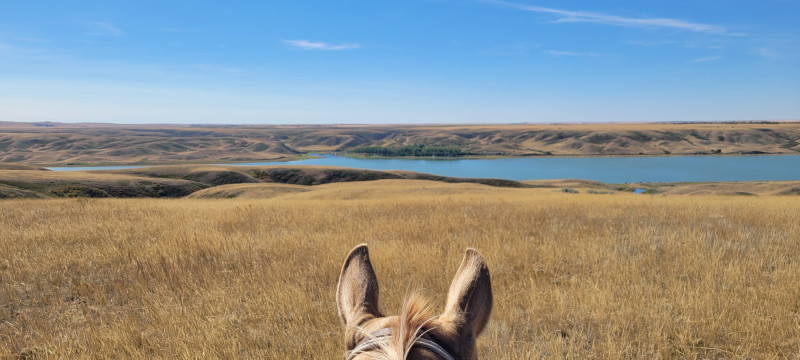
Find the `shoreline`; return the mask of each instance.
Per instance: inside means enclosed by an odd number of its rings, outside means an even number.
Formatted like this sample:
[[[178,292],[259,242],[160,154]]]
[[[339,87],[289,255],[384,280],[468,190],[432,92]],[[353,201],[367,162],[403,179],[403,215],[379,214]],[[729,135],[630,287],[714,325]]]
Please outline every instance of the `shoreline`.
[[[472,155],[452,157],[418,157],[414,156],[400,157],[391,157],[367,155],[350,156],[337,153],[332,153],[333,156],[357,159],[375,159],[426,160],[463,160],[476,159],[480,160],[503,159],[553,158],[630,158],[634,157],[638,158],[647,157],[661,158],[666,157],[724,157],[728,156],[739,157],[781,156],[799,156],[800,152],[795,154],[787,153],[765,153],[753,154],[731,153],[709,154],[700,154],[696,153],[678,154],[562,154],[540,155]]]
[[[584,177],[566,175],[518,181],[494,172],[492,178],[447,174],[437,175],[426,171],[360,169],[351,167],[316,165],[276,164],[269,166],[238,166],[231,164],[227,166],[217,165],[181,165],[119,169],[82,169],[74,171],[48,171],[36,168],[22,169],[9,168],[0,170],[0,198],[38,197],[42,198],[65,197],[131,197],[168,198],[183,197],[204,189],[227,190],[244,187],[249,189],[247,193],[271,192],[271,187],[289,185],[309,189],[335,183],[367,184],[391,183],[399,181],[407,186],[425,188],[430,184],[473,184],[456,186],[447,191],[457,191],[463,187],[486,185],[496,188],[549,188],[571,194],[604,194],[629,193],[641,189],[648,195],[714,194],[719,195],[800,195],[800,179],[784,179],[764,180],[752,179],[711,181],[707,180],[691,181],[630,181],[610,178],[600,181]],[[227,194],[236,197],[239,192]]]
[[[540,155],[524,155],[520,156],[510,155],[473,155],[453,157],[418,157],[414,156],[400,157],[393,157],[358,155],[346,155],[340,152],[321,152],[313,151],[297,156],[291,156],[276,158],[229,161],[225,160],[215,161],[180,161],[159,163],[155,162],[98,162],[76,163],[34,163],[12,162],[0,162],[0,164],[36,166],[45,168],[56,167],[62,168],[77,167],[105,167],[128,166],[144,167],[157,166],[176,166],[197,165],[218,166],[273,162],[277,164],[310,159],[323,158],[327,155],[344,158],[358,159],[389,160],[423,160],[440,161],[477,160],[551,158],[645,158],[650,157],[655,158],[678,157],[761,157],[784,156],[800,156],[800,154],[774,153],[747,154],[737,153],[707,154],[589,154],[562,154]]]

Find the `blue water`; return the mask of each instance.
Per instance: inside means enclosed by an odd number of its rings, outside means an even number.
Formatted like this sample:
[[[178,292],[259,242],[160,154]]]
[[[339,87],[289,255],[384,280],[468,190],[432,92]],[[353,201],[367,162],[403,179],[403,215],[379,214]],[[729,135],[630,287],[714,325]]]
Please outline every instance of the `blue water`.
[[[660,157],[560,157],[438,160],[408,159],[363,159],[325,155],[319,158],[282,162],[266,162],[227,164],[241,166],[286,165],[321,165],[378,170],[406,170],[447,176],[481,178],[498,178],[514,180],[553,179],[583,179],[614,183],[637,182],[729,181],[800,180],[800,155],[744,156],[682,156]],[[85,168],[49,168],[55,171],[120,168],[116,167]]]

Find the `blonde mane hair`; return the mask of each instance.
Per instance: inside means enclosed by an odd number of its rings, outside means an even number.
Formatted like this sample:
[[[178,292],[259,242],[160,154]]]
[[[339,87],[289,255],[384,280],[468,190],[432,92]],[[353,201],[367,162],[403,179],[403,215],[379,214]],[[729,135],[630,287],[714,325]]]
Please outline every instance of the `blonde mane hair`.
[[[378,360],[405,360],[412,348],[422,336],[432,329],[431,322],[438,317],[433,315],[433,306],[431,301],[423,296],[419,291],[413,291],[404,299],[398,321],[393,323],[388,327],[391,331],[391,336],[375,339],[372,334],[361,328],[354,329],[367,339],[373,339],[378,345],[377,349],[357,354],[350,352],[347,356],[359,355]]]

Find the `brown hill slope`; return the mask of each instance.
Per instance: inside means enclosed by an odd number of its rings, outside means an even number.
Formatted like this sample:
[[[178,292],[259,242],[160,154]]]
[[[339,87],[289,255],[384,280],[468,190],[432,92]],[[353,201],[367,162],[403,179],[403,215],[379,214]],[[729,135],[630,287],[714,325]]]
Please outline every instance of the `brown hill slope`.
[[[35,191],[28,190],[0,183],[0,199],[28,198],[43,198],[47,196],[45,196]]]
[[[443,183],[469,183],[500,187],[520,188],[533,187],[520,182],[498,179],[478,179],[446,177],[420,173],[401,171],[379,171],[319,166],[283,166],[247,167],[191,165],[175,165],[138,168],[134,169],[93,171],[71,171],[67,172],[32,170],[0,170],[0,198],[55,197],[183,197],[202,189],[211,188],[214,194],[226,189],[216,189],[221,185],[235,184],[241,186],[257,184],[272,186],[279,184],[281,188],[304,187],[333,183],[344,183],[370,181],[386,179],[428,180]],[[228,192],[216,197],[232,197],[237,195]]]
[[[161,178],[177,178],[201,182],[210,186],[229,184],[252,183],[261,182],[311,186],[332,183],[368,181],[391,179],[429,180],[450,183],[473,183],[501,187],[534,187],[523,183],[511,180],[484,178],[462,178],[442,176],[408,171],[386,171],[359,169],[325,166],[296,166],[282,165],[253,167],[233,166],[215,166],[183,165],[181,166],[163,166],[116,170],[93,171],[93,173],[123,174],[128,175]]]
[[[106,163],[123,164],[205,163],[272,160],[294,157],[301,153],[317,151],[330,152],[342,151],[360,145],[396,147],[415,144],[436,145],[456,145],[466,152],[477,155],[537,156],[542,155],[682,155],[719,153],[726,154],[800,154],[800,122],[781,123],[619,124],[397,126],[232,126],[228,127],[194,126],[145,126],[90,124],[55,124],[51,127],[41,127],[24,123],[0,123],[0,162],[20,162],[43,165],[98,164]]]
[[[507,194],[520,194],[525,191],[553,191],[549,189],[527,189],[489,186],[484,184],[470,183],[450,183],[428,180],[386,179],[357,183],[353,182],[329,183],[316,186],[305,186],[267,183],[255,184],[232,184],[219,186],[198,191],[188,196],[190,198],[218,199],[223,198],[262,199],[290,196],[292,201],[297,200],[323,199],[340,201],[345,200],[397,198],[415,198],[424,197],[477,195],[491,197]]]
[[[406,171],[380,171],[321,166],[267,166],[263,167],[176,165],[119,170],[62,172],[34,170],[0,170],[0,198],[93,197],[183,197],[189,195],[199,198],[266,198],[314,191],[308,196],[334,198],[340,196],[344,199],[382,197],[381,193],[424,195],[480,194],[490,196],[501,193],[499,187],[510,191],[518,189],[593,194],[625,194],[641,187],[652,194],[665,195],[800,195],[800,181],[691,183],[608,184],[595,181],[570,179],[562,180],[534,180],[521,182],[499,179],[479,179],[447,177]]]
[[[40,167],[21,164],[11,163],[0,163],[0,170],[31,170],[48,171],[46,168]]]
[[[284,184],[264,183],[248,184],[232,184],[216,186],[211,188],[201,190],[189,195],[188,198],[203,199],[219,199],[230,198],[253,199],[262,199],[273,198],[286,195],[295,194],[311,191],[314,189],[308,186]]]
[[[656,190],[657,194],[672,195],[780,195],[800,195],[800,181],[743,181],[741,182],[711,182],[679,183],[643,184],[640,186]]]
[[[0,170],[0,191],[9,198],[26,197],[118,197],[122,198],[145,197],[182,197],[209,186],[202,183],[180,179],[156,178],[126,175],[91,172],[64,172],[29,170]]]

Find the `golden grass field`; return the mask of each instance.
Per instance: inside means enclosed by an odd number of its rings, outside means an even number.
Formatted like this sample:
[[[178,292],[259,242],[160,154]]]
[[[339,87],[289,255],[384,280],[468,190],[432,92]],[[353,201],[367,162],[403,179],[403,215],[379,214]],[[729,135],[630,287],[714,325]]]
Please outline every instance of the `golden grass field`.
[[[258,199],[45,199],[0,201],[0,359],[112,358],[192,358],[343,359],[343,338],[333,295],[342,261],[353,246],[366,241],[381,285],[382,310],[395,314],[405,293],[419,287],[441,307],[447,289],[466,247],[475,247],[486,257],[492,276],[495,305],[490,323],[478,342],[481,359],[678,359],[711,358],[771,359],[800,358],[800,203],[792,196],[655,196],[618,193],[609,195],[569,194],[543,188],[521,189],[403,180],[384,180],[372,182],[328,184],[315,191],[293,192],[290,184],[283,195]]]

